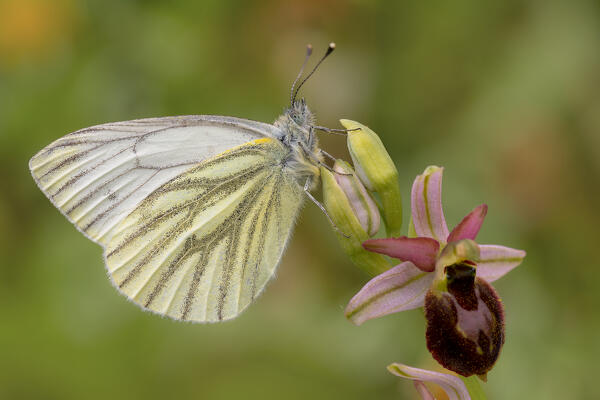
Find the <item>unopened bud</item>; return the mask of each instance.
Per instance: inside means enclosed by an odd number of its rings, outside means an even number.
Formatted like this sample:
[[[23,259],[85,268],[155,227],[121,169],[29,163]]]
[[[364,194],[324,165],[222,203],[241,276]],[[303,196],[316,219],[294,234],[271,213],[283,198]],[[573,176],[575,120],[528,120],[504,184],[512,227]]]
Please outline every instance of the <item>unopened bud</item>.
[[[341,124],[348,130],[348,147],[356,172],[360,179],[368,189],[379,194],[382,204],[382,213],[384,217],[388,236],[401,236],[402,212],[400,189],[398,181],[398,172],[391,158],[377,134],[367,127],[357,122],[349,120],[340,120]]]
[[[357,177],[355,172],[349,164],[342,160],[336,160],[333,167],[335,172],[334,175],[336,181],[345,194],[354,212],[362,227],[371,238],[378,232],[380,224],[380,215],[377,205],[371,195]]]
[[[335,175],[340,175],[332,172],[321,166],[321,176],[324,206],[337,230],[337,237],[342,247],[353,263],[371,275],[377,275],[389,269],[391,265],[387,261],[382,255],[367,251],[363,248],[362,243],[370,238],[370,236],[362,225],[345,191],[338,182]]]

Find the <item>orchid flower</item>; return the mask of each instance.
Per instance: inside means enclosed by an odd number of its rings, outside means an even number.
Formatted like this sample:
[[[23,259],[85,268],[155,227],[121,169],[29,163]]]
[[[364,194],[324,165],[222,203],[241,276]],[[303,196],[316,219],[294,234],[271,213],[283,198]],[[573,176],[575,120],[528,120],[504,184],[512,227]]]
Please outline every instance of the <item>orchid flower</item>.
[[[435,359],[445,367],[465,376],[476,374],[484,377],[497,358],[504,339],[503,311],[502,304],[489,282],[495,281],[520,264],[525,256],[524,251],[497,245],[480,245],[474,242],[487,213],[487,206],[483,204],[475,208],[449,233],[442,209],[441,192],[443,167],[428,167],[413,183],[411,199],[412,210],[412,228],[416,237],[402,237],[368,240],[363,243],[364,249],[402,260],[400,264],[377,276],[367,283],[351,300],[346,309],[346,316],[354,323],[358,325],[368,320],[389,314],[425,306],[426,316],[428,322],[427,335],[428,347]],[[465,351],[469,356],[465,361]]]
[[[397,363],[393,363],[387,367],[388,371],[397,376],[412,380],[414,381],[415,388],[423,400],[435,400],[435,398],[425,385],[425,382],[436,384],[444,391],[449,400],[470,400],[471,398],[466,386],[461,379],[453,375],[416,368]]]
[[[405,237],[367,240],[363,245],[368,250],[404,260],[405,261],[369,281],[351,301],[346,309],[346,316],[358,325],[370,319],[423,306],[426,292],[433,283],[435,266],[439,255],[449,242],[465,239],[475,239],[487,212],[486,204],[477,207],[471,212],[449,233],[443,213],[441,201],[441,192],[443,168],[429,166],[422,175],[416,177],[412,190],[412,221],[417,237]],[[498,245],[480,245],[476,276],[491,282],[497,280],[519,265],[525,256],[526,252]]]

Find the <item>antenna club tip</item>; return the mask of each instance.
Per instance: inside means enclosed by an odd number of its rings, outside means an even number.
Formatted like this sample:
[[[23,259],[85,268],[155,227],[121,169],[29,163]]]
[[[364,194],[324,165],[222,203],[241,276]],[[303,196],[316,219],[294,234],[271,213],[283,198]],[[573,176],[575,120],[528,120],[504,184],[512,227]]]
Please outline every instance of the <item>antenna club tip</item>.
[[[313,48],[311,44],[308,44],[306,49],[307,55],[311,55],[312,53]]]
[[[326,57],[334,51],[335,47],[336,46],[334,42],[331,42],[328,47],[327,49],[324,57]]]

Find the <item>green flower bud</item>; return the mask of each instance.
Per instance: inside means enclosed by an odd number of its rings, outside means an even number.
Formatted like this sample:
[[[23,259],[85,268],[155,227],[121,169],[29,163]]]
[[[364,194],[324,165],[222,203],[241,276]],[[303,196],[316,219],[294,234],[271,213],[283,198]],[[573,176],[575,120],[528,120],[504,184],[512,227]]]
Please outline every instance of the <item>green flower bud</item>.
[[[385,222],[388,236],[401,236],[402,208],[400,190],[398,179],[398,171],[380,139],[374,132],[367,127],[357,122],[349,120],[340,120],[341,124],[348,130],[348,147],[356,172],[360,179],[368,189],[379,194],[382,205],[382,212]]]
[[[362,227],[370,237],[374,236],[379,230],[380,222],[380,214],[376,203],[370,194],[355,174],[355,172],[347,162],[338,159],[334,162],[333,170],[340,173],[334,175],[335,179],[346,195],[352,208]]]
[[[321,177],[323,193],[323,199],[324,205],[332,221],[338,229],[337,237],[342,247],[354,264],[366,272],[371,275],[377,275],[389,269],[390,265],[382,255],[366,251],[361,244],[370,237],[363,227],[345,192],[336,179],[335,174],[321,166]]]

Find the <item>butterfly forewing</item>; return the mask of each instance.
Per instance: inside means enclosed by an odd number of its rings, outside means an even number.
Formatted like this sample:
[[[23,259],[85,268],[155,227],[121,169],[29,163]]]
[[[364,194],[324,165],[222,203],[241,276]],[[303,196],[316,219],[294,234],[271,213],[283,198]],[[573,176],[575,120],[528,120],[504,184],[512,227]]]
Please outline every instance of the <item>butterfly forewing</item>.
[[[288,151],[277,139],[258,139],[232,149],[189,169],[160,187],[142,201],[116,228],[105,250],[106,264],[116,286],[131,299],[141,306],[176,319],[209,322],[233,318],[246,308],[262,290],[275,271],[303,200],[302,189],[295,180],[282,169],[281,164]]]
[[[109,241],[115,226],[157,188],[189,169],[193,165],[233,147],[265,136],[272,137],[278,135],[274,127],[267,124],[229,117],[207,116],[184,116],[178,117],[153,118],[100,125],[75,132],[59,139],[42,150],[30,160],[30,168],[37,184],[59,210],[86,235],[93,240],[104,245]]]

